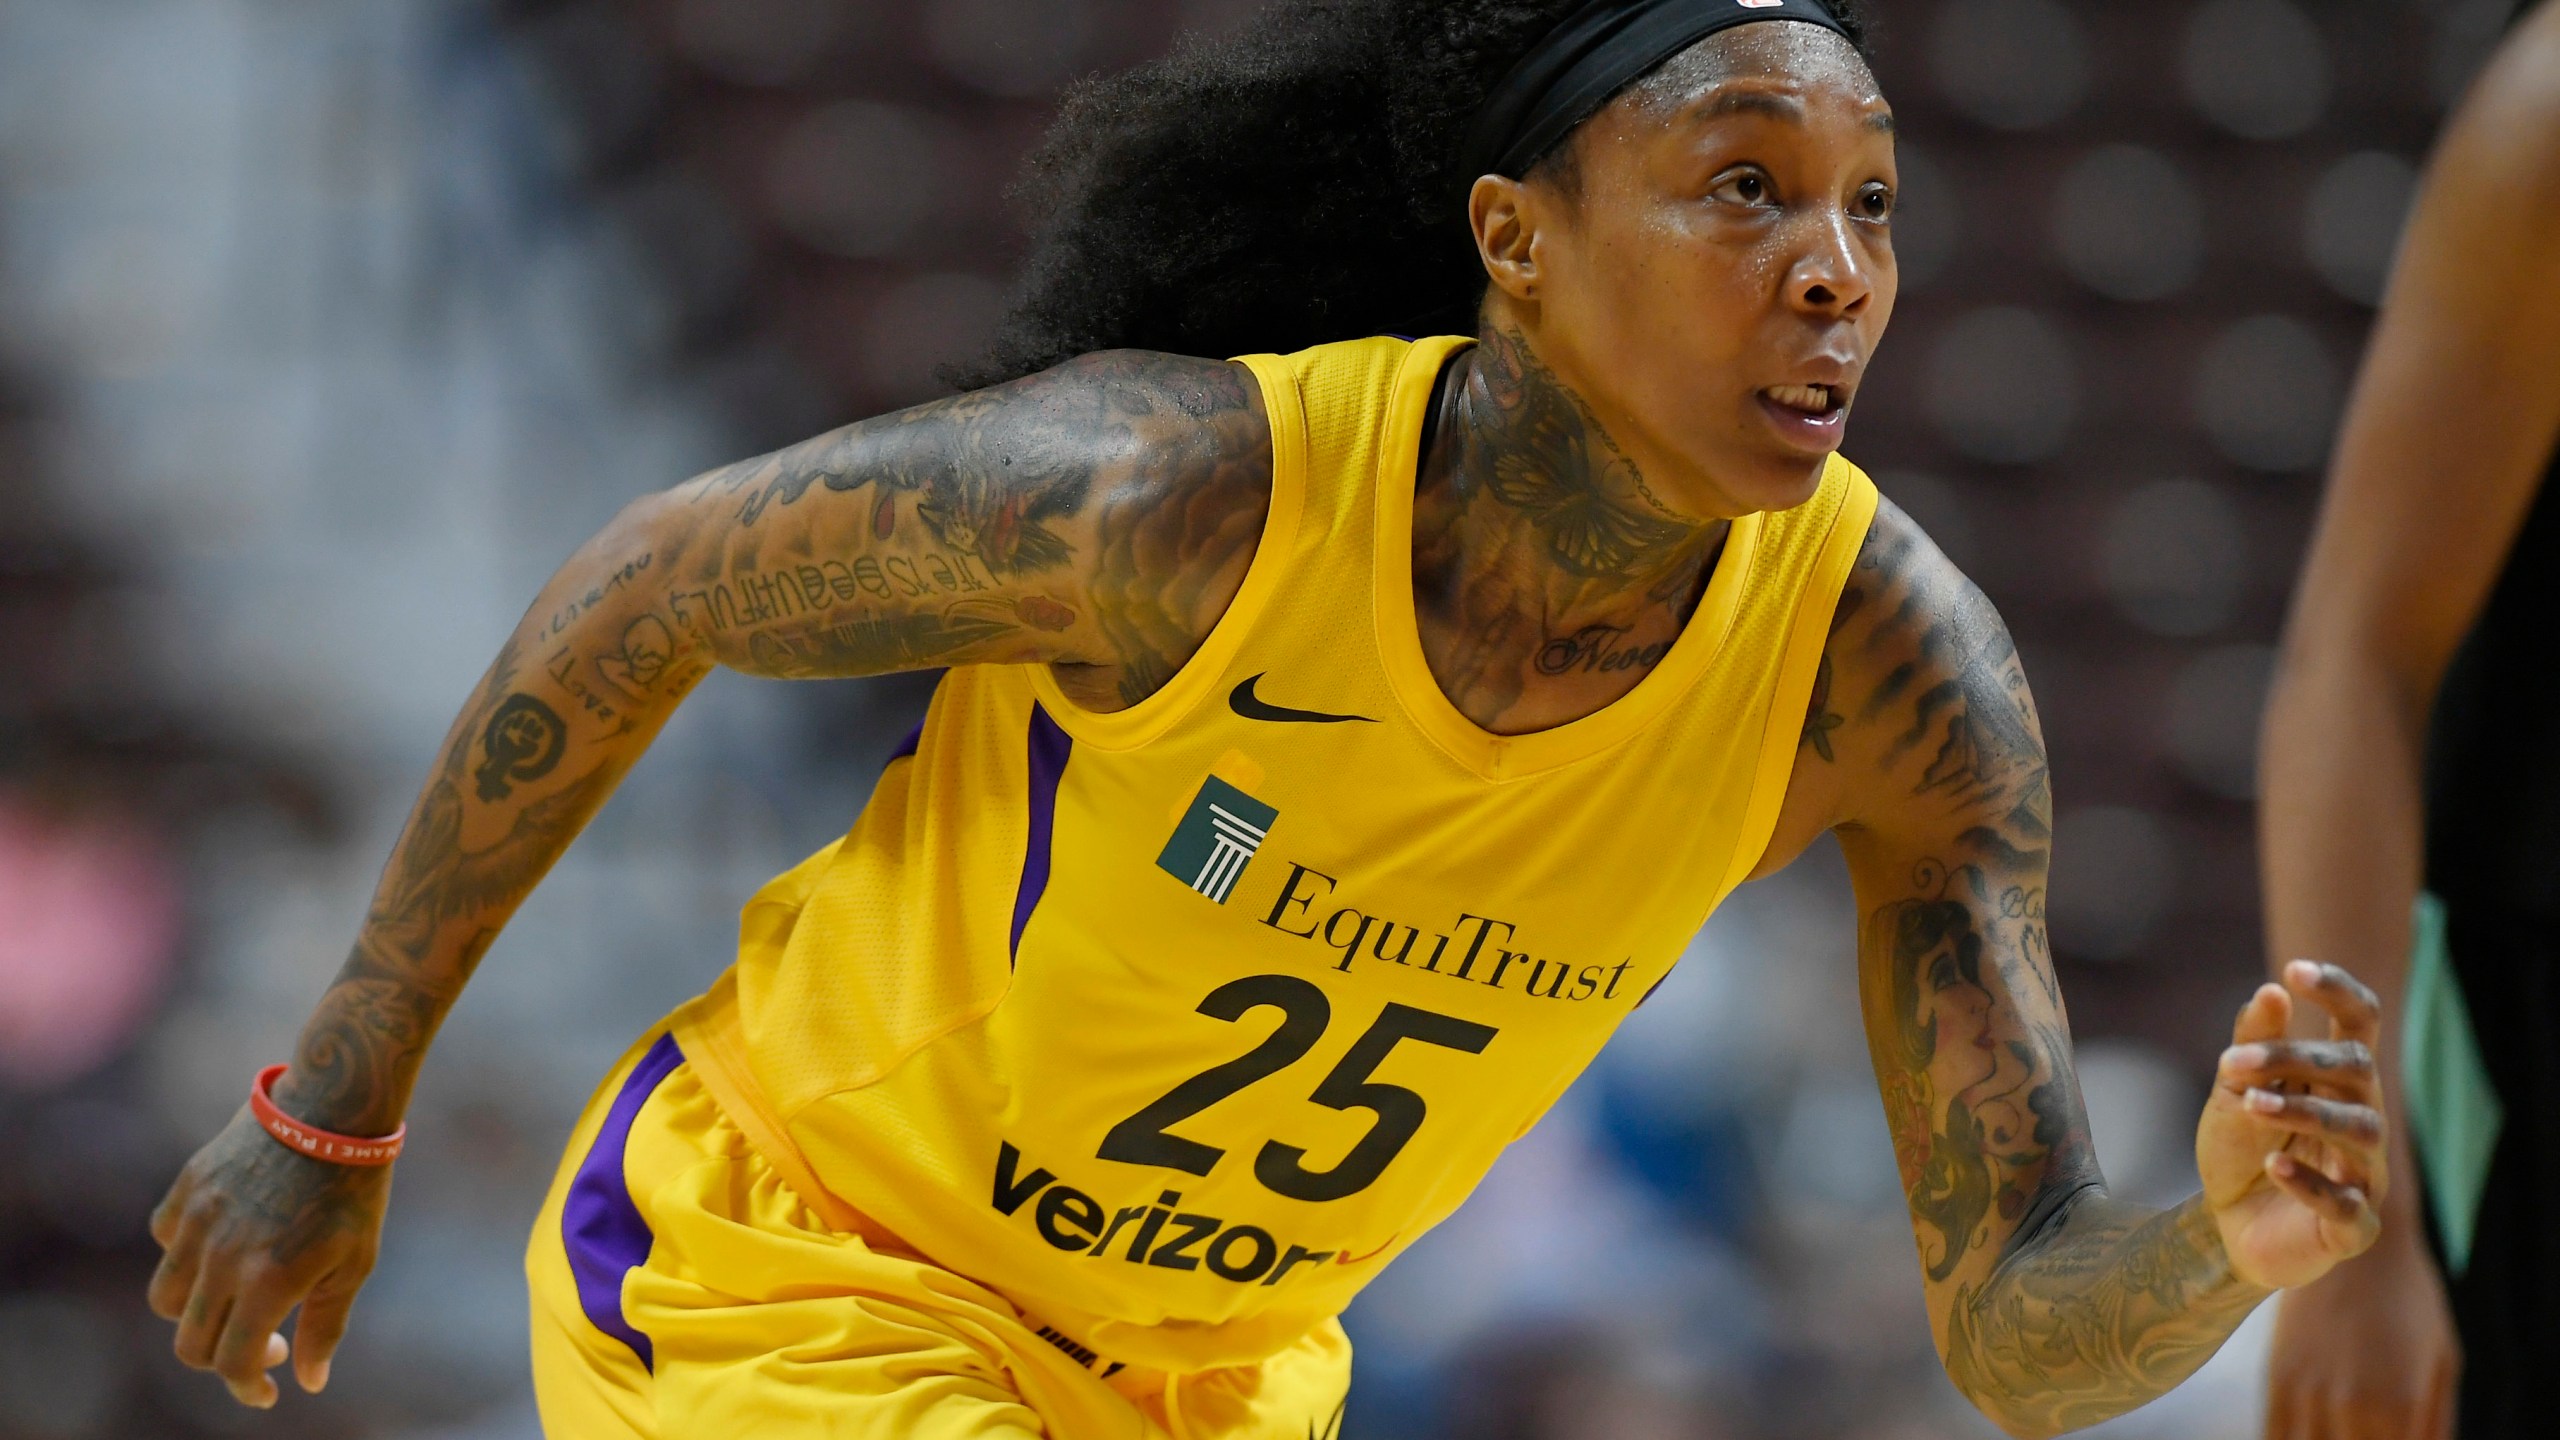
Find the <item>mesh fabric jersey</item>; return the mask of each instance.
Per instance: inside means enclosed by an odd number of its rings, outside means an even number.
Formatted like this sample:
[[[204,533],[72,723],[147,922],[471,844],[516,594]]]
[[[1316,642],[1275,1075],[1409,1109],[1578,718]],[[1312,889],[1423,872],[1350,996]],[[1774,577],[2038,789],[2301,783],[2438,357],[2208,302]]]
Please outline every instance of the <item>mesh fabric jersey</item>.
[[[1079,709],[1040,666],[964,667],[943,678],[912,751],[891,762],[851,832],[761,891],[746,908],[735,969],[675,1019],[672,1041],[722,1109],[822,1215],[879,1234],[1000,1293],[1074,1350],[1172,1373],[1251,1363],[1284,1350],[1333,1318],[1384,1264],[1457,1206],[1498,1155],[1553,1103],[1767,847],[1833,609],[1877,503],[1869,480],[1836,457],[1804,505],[1735,521],[1699,607],[1667,654],[1620,700],[1563,727],[1505,738],[1478,729],[1447,700],[1423,661],[1413,603],[1411,513],[1422,425],[1444,361],[1467,341],[1370,339],[1242,360],[1262,386],[1275,447],[1270,515],[1239,594],[1196,655],[1156,695],[1117,714]]]

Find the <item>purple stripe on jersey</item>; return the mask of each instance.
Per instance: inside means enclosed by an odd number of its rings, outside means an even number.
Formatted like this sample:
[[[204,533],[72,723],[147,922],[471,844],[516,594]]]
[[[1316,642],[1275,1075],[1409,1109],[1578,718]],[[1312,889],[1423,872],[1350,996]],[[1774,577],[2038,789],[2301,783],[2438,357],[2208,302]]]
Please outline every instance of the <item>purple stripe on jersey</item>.
[[[921,718],[896,746],[887,758],[887,763],[903,758],[913,757],[918,751],[924,727],[924,722]]]
[[[1028,784],[1029,816],[1026,851],[1013,914],[1009,955],[1017,956],[1023,932],[1047,885],[1050,873],[1052,835],[1056,795],[1071,748],[1071,740],[1035,701],[1031,713],[1028,734]]]
[[[625,1342],[648,1369],[654,1370],[653,1343],[629,1323],[622,1312],[621,1289],[625,1274],[646,1260],[654,1238],[629,1191],[623,1165],[630,1129],[638,1112],[663,1079],[685,1059],[671,1034],[660,1037],[628,1075],[608,1112],[603,1125],[573,1179],[563,1205],[563,1241],[583,1311],[596,1328]]]

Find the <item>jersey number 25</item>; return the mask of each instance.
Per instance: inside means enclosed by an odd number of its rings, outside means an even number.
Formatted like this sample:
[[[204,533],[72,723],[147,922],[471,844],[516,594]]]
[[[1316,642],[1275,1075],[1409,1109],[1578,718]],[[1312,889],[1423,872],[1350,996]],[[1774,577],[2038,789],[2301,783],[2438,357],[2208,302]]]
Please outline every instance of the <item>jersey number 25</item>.
[[[1395,1046],[1406,1040],[1480,1054],[1497,1033],[1495,1027],[1391,1002],[1308,1098],[1336,1110],[1367,1109],[1378,1121],[1330,1170],[1308,1170],[1303,1148],[1267,1140],[1256,1157],[1255,1174],[1265,1188],[1304,1201],[1334,1201],[1357,1193],[1373,1183],[1422,1126],[1427,1108],[1423,1097],[1409,1088],[1368,1079]],[[1256,1008],[1277,1008],[1285,1018],[1265,1040],[1243,1055],[1197,1073],[1111,1128],[1096,1153],[1103,1159],[1168,1168],[1205,1177],[1226,1151],[1169,1133],[1167,1128],[1299,1060],[1316,1044],[1330,1023],[1332,1006],[1320,987],[1300,977],[1265,973],[1219,985],[1196,1008],[1203,1014],[1232,1023]]]

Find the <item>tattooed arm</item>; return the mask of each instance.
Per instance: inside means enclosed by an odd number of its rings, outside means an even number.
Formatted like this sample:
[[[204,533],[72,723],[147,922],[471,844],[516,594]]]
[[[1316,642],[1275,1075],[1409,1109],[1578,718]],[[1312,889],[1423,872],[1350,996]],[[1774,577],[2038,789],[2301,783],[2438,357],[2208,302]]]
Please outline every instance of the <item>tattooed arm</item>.
[[[713,664],[766,676],[850,676],[974,662],[1048,662],[1078,700],[1115,710],[1151,695],[1196,648],[1239,588],[1267,510],[1271,447],[1258,389],[1240,366],[1137,352],[1109,352],[998,388],[920,406],[713,473],[628,507],[553,576],[465,707],[389,860],[354,948],[307,1024],[275,1097],[286,1112],[325,1129],[372,1136],[396,1127],[433,1033],[499,930]],[[389,1175],[307,1160],[265,1137],[244,1112],[190,1163],[152,1219],[165,1256],[149,1292],[154,1310],[179,1323],[175,1349],[188,1364],[217,1371],[246,1404],[274,1403],[275,1328],[298,1303],[296,1371],[316,1390],[374,1255]]]
[[[1270,478],[1270,435],[1250,373],[1232,364],[1137,352],[1104,352],[1024,380],[874,420],[698,479],[645,506],[631,544],[670,556],[651,612],[674,644],[749,673],[781,677],[849,676],[972,662],[1049,662],[1073,696],[1100,709],[1120,709],[1151,695],[1192,652],[1232,598],[1261,531]]]
[[[2194,1371],[2273,1287],[2304,1283],[2370,1243],[2382,1164],[2370,1049],[2375,1015],[2369,991],[2333,967],[2300,966],[2244,1009],[2198,1132],[2204,1193],[2162,1212],[2112,1199],[2093,1159],[2044,926],[2050,806],[2045,748],[2017,652],[1994,609],[1896,508],[1883,507],[1840,606],[1798,760],[1799,789],[1831,820],[1850,864],[1861,913],[1860,972],[1863,1018],[1918,1243],[1934,1336],[1951,1378],[1989,1417],[2015,1435],[2048,1435],[2094,1423],[2147,1402]],[[2294,996],[2326,1008],[2337,1021],[2330,1041],[2282,1041]]]

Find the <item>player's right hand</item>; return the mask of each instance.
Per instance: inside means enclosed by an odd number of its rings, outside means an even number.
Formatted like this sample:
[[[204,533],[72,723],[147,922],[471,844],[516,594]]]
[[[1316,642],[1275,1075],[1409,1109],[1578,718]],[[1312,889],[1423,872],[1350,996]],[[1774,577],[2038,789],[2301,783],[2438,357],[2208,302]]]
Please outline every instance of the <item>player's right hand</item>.
[[[2369,1253],[2341,1265],[2318,1281],[2280,1296],[2270,1360],[2266,1440],[2451,1440],[2460,1363],[2459,1344],[2441,1278],[2417,1236],[2390,1231]]]
[[[314,1160],[293,1152],[261,1130],[244,1106],[225,1129],[193,1156],[150,1219],[151,1234],[165,1252],[147,1293],[152,1311],[178,1324],[174,1350],[184,1364],[218,1373],[241,1404],[272,1407],[279,1393],[267,1370],[287,1360],[288,1348],[278,1331],[289,1311],[302,1307],[290,1352],[297,1380],[307,1392],[322,1389],[357,1291],[375,1262],[392,1166],[352,1167]]]

